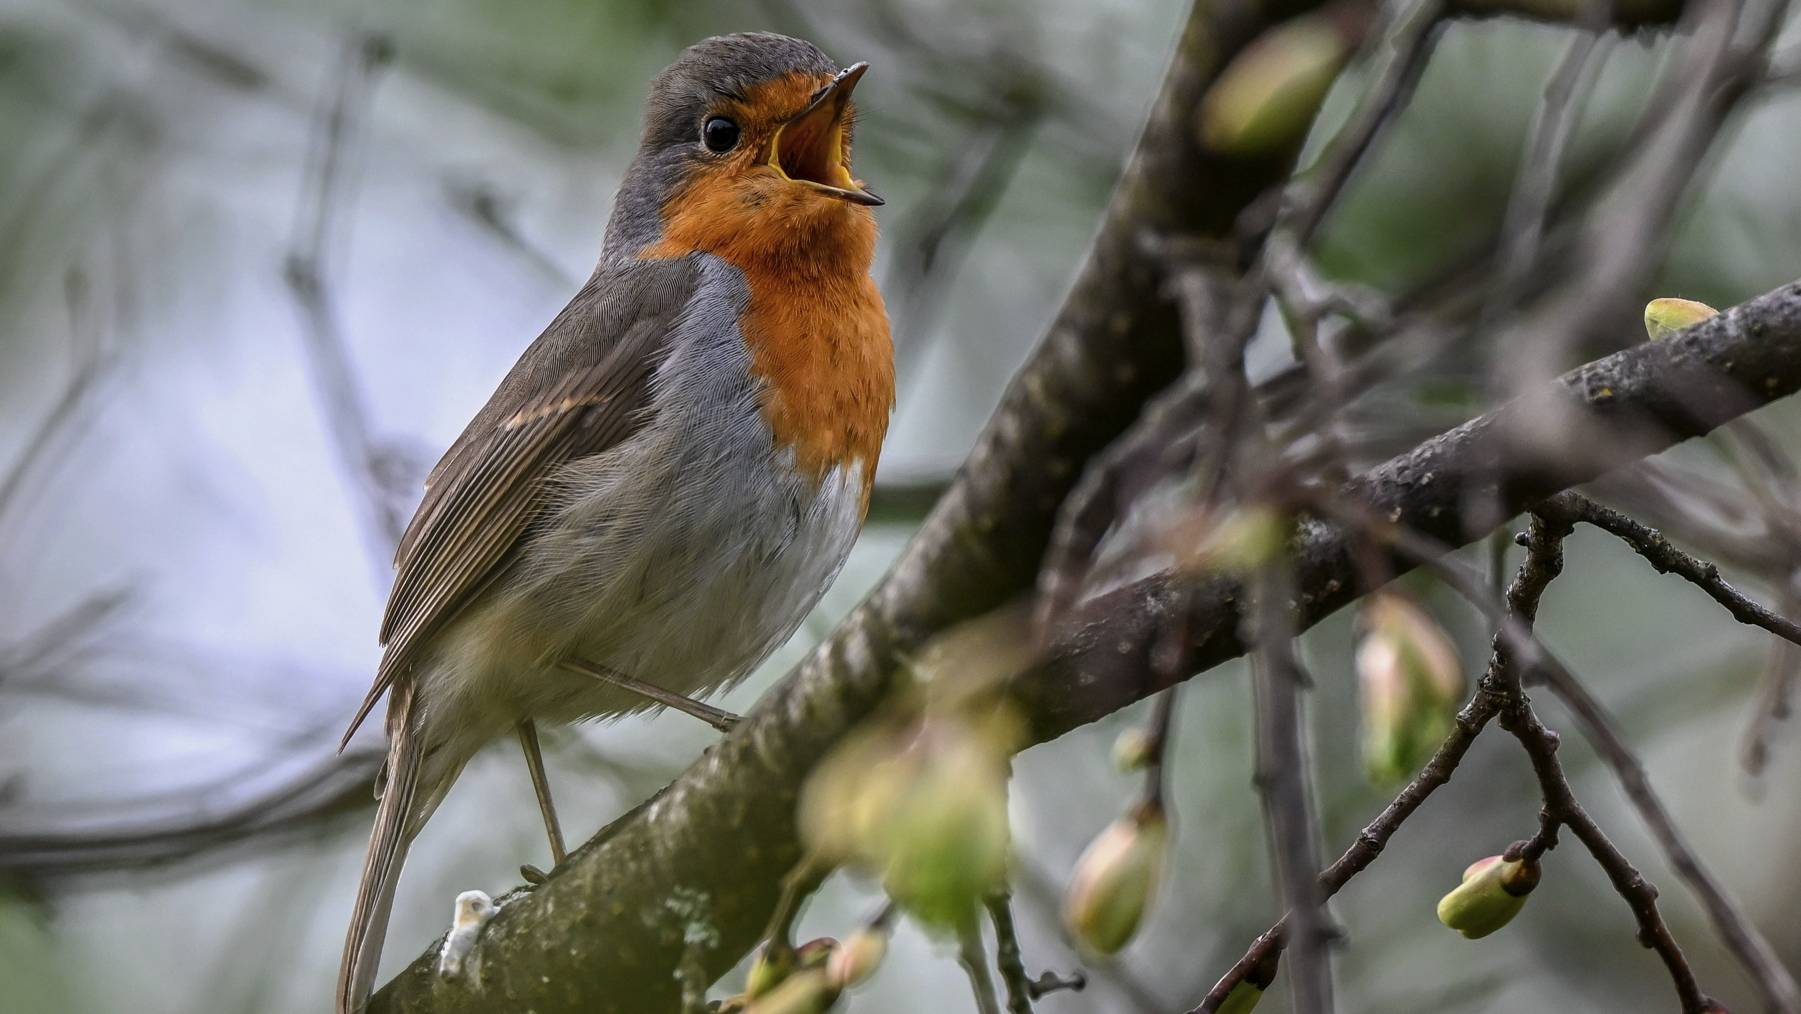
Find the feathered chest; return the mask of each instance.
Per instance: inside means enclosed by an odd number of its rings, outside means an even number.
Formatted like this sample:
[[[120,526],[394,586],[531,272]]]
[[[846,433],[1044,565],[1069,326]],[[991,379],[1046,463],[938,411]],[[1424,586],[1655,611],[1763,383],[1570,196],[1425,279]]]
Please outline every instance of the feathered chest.
[[[739,323],[753,375],[763,383],[760,408],[778,447],[793,448],[795,467],[818,481],[834,468],[860,468],[867,496],[893,405],[894,381],[891,338],[879,291],[868,277],[817,276],[756,269],[746,272],[748,298]]]

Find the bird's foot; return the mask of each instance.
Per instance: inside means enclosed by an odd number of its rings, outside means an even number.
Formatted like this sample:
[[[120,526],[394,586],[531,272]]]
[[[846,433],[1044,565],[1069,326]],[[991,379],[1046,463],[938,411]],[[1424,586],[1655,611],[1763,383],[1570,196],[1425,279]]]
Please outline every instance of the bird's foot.
[[[739,716],[686,696],[634,678],[606,667],[580,659],[569,659],[560,663],[564,669],[611,685],[703,721],[723,733],[728,733],[742,720]]]
[[[452,927],[445,939],[440,954],[437,970],[439,977],[451,979],[463,976],[467,967],[473,968],[468,960],[485,926],[499,910],[499,906],[486,892],[471,890],[459,894],[456,900]]]

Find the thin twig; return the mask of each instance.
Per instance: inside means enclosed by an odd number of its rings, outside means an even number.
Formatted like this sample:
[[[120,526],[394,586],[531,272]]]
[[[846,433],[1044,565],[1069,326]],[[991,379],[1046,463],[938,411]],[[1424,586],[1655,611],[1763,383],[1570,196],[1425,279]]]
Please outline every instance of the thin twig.
[[[1583,101],[1592,89],[1616,35],[1603,33],[1603,23],[1579,30],[1547,84],[1533,120],[1529,142],[1522,157],[1518,175],[1503,216],[1502,243],[1491,294],[1479,318],[1486,323],[1499,308],[1511,300],[1537,260],[1564,153],[1580,119]],[[1587,5],[1604,14],[1607,0]]]
[[[1801,624],[1758,604],[1724,580],[1715,564],[1700,560],[1676,548],[1658,531],[1640,523],[1623,513],[1604,506],[1572,491],[1554,497],[1534,509],[1536,513],[1571,523],[1582,522],[1601,529],[1622,540],[1660,572],[1676,574],[1705,592],[1741,623],[1758,627],[1801,646]]]
[[[1391,52],[1375,81],[1365,93],[1344,128],[1333,139],[1314,167],[1288,189],[1276,230],[1291,233],[1295,249],[1304,252],[1350,178],[1382,130],[1404,105],[1423,71],[1444,12],[1442,0],[1419,0],[1400,17],[1392,36],[1386,40]]]
[[[793,927],[803,903],[816,887],[827,871],[815,858],[804,858],[788,871],[783,881],[781,894],[765,932],[765,960],[775,964],[792,964],[794,950]]]
[[[1390,533],[1393,543],[1498,622],[1497,653],[1504,648],[1512,655],[1514,668],[1537,675],[1569,704],[1585,735],[1619,780],[1622,790],[1653,834],[1671,867],[1697,897],[1721,939],[1760,990],[1769,1009],[1790,1014],[1801,999],[1794,980],[1781,965],[1767,939],[1733,903],[1687,844],[1651,787],[1641,765],[1618,734],[1602,706],[1589,695],[1565,664],[1543,645],[1511,600],[1504,610],[1485,596],[1481,575],[1445,557],[1450,548],[1416,536]],[[1600,517],[1648,545],[1656,533],[1573,493],[1547,500],[1543,513],[1552,520],[1535,525],[1534,530],[1562,531],[1580,521]],[[1712,567],[1690,560],[1694,568]]]
[[[996,965],[1007,996],[1007,1014],[1033,1014],[1033,984],[1025,968],[1012,914],[1010,894],[1004,886],[988,894],[985,903],[996,937]]]
[[[1499,724],[1519,741],[1531,761],[1544,800],[1543,827],[1527,850],[1533,852],[1552,843],[1556,826],[1566,827],[1580,840],[1608,876],[1618,894],[1626,901],[1638,924],[1640,942],[1655,950],[1667,968],[1685,1012],[1702,1014],[1713,1002],[1702,992],[1684,954],[1665,923],[1656,904],[1657,891],[1624,856],[1577,800],[1557,755],[1560,738],[1543,725],[1525,696],[1522,680],[1527,667],[1510,658],[1483,680],[1483,689],[1504,698]],[[1569,522],[1533,515],[1523,544],[1553,578],[1562,569],[1562,543],[1572,527]],[[1517,622],[1530,629],[1536,617],[1536,610],[1510,609]],[[1497,641],[1497,656],[1508,647],[1504,638]]]
[[[1500,711],[1504,698],[1490,689],[1515,656],[1504,632],[1496,632],[1488,669],[1478,688],[1457,715],[1454,728],[1419,772],[1361,832],[1343,854],[1319,875],[1320,898],[1328,900],[1379,857],[1391,838],[1436,790],[1447,783],[1483,729]],[[1208,1014],[1218,1009],[1236,985],[1247,980],[1266,986],[1273,977],[1277,960],[1286,946],[1290,919],[1286,915],[1254,941],[1243,957],[1224,975],[1191,1014]],[[1558,574],[1559,560],[1531,547],[1507,593],[1508,611],[1515,617],[1534,615],[1545,589]]]
[[[1650,784],[1641,761],[1626,744],[1611,716],[1565,665],[1549,657],[1535,669],[1547,687],[1566,705],[1587,739],[1614,774],[1624,794],[1638,812],[1676,874],[1690,887],[1723,942],[1744,968],[1767,1010],[1784,1014],[1801,1012],[1801,990],[1761,933],[1729,897],[1698,858],[1676,826],[1675,821]]]
[[[1333,1008],[1331,973],[1327,948],[1329,929],[1317,873],[1316,829],[1306,778],[1308,770],[1299,696],[1301,679],[1298,661],[1293,657],[1292,628],[1287,613],[1290,590],[1281,566],[1270,566],[1259,575],[1253,595],[1256,623],[1253,662],[1257,723],[1257,775],[1278,881],[1290,928],[1292,1008],[1299,1014],[1328,1014]]]
[[[972,918],[959,932],[959,962],[967,974],[975,1001],[978,1014],[1001,1014],[995,996],[994,986],[983,947],[979,926]]]

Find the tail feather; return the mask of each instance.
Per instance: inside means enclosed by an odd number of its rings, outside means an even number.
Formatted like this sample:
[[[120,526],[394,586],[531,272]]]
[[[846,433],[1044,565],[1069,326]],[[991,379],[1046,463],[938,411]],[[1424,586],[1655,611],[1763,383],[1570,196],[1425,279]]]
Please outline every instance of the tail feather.
[[[373,988],[395,891],[412,835],[416,830],[411,819],[419,783],[422,751],[413,716],[415,680],[402,679],[393,686],[387,718],[388,747],[384,782],[344,949],[337,986],[336,1014],[357,1014],[367,1001]]]

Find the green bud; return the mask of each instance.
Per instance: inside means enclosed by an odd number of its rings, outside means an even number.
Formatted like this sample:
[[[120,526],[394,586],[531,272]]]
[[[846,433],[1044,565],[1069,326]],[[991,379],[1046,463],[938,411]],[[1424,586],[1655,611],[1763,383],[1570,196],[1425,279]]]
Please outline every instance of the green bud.
[[[1424,763],[1451,729],[1454,710],[1464,691],[1464,676],[1453,642],[1428,614],[1398,594],[1386,593],[1370,597],[1360,618],[1365,633],[1357,649],[1356,661],[1363,706],[1363,756],[1368,777],[1380,784],[1406,779]]]
[[[882,929],[872,927],[863,929],[846,938],[833,952],[826,966],[827,979],[832,985],[841,990],[857,985],[869,978],[880,965],[885,956],[888,944],[888,934]]]
[[[823,971],[815,969],[803,971],[790,976],[766,995],[754,998],[745,1010],[745,1014],[825,1014],[838,999],[838,990],[831,985]]]
[[[784,946],[778,947],[766,943],[759,951],[747,974],[745,994],[750,998],[756,998],[767,994],[793,974],[797,966],[796,952],[792,947]]]
[[[1248,1014],[1256,1008],[1264,993],[1264,989],[1247,980],[1237,983],[1216,1010],[1216,1014]]]
[[[1702,302],[1672,297],[1653,299],[1645,306],[1644,317],[1645,328],[1650,339],[1654,341],[1662,340],[1698,322],[1717,315],[1719,311]]]
[[[1063,916],[1067,930],[1084,949],[1101,956],[1115,954],[1133,937],[1157,890],[1170,835],[1168,820],[1160,806],[1146,802],[1108,827],[1090,844],[1078,862],[1064,903]]]
[[[1199,127],[1202,141],[1213,150],[1239,155],[1269,154],[1302,142],[1317,111],[1356,45],[1327,14],[1301,16],[1274,28],[1252,41],[1229,65],[1201,102]]]
[[[795,950],[795,963],[799,970],[824,968],[830,957],[839,945],[836,939],[829,937],[819,937],[801,944]]]
[[[1465,869],[1461,885],[1440,899],[1437,908],[1438,919],[1447,927],[1456,930],[1468,939],[1480,939],[1505,926],[1524,906],[1526,897],[1539,883],[1540,867],[1523,859],[1508,860],[1498,855],[1478,860]]]
[[[1143,770],[1150,761],[1153,750],[1153,735],[1142,726],[1134,726],[1122,731],[1113,743],[1112,758],[1115,766],[1121,773],[1130,773]]]
[[[801,801],[801,831],[815,852],[879,873],[890,896],[927,924],[951,928],[965,920],[986,893],[1004,881],[1010,845],[1007,806],[1009,758],[1018,736],[1017,722],[998,711],[990,715],[936,715],[908,726],[880,726],[853,737],[826,759],[809,782]]]
[[[963,922],[985,894],[1004,881],[1010,841],[1004,773],[959,770],[956,765],[935,765],[898,804],[882,882],[888,894],[923,922],[951,929]]]

